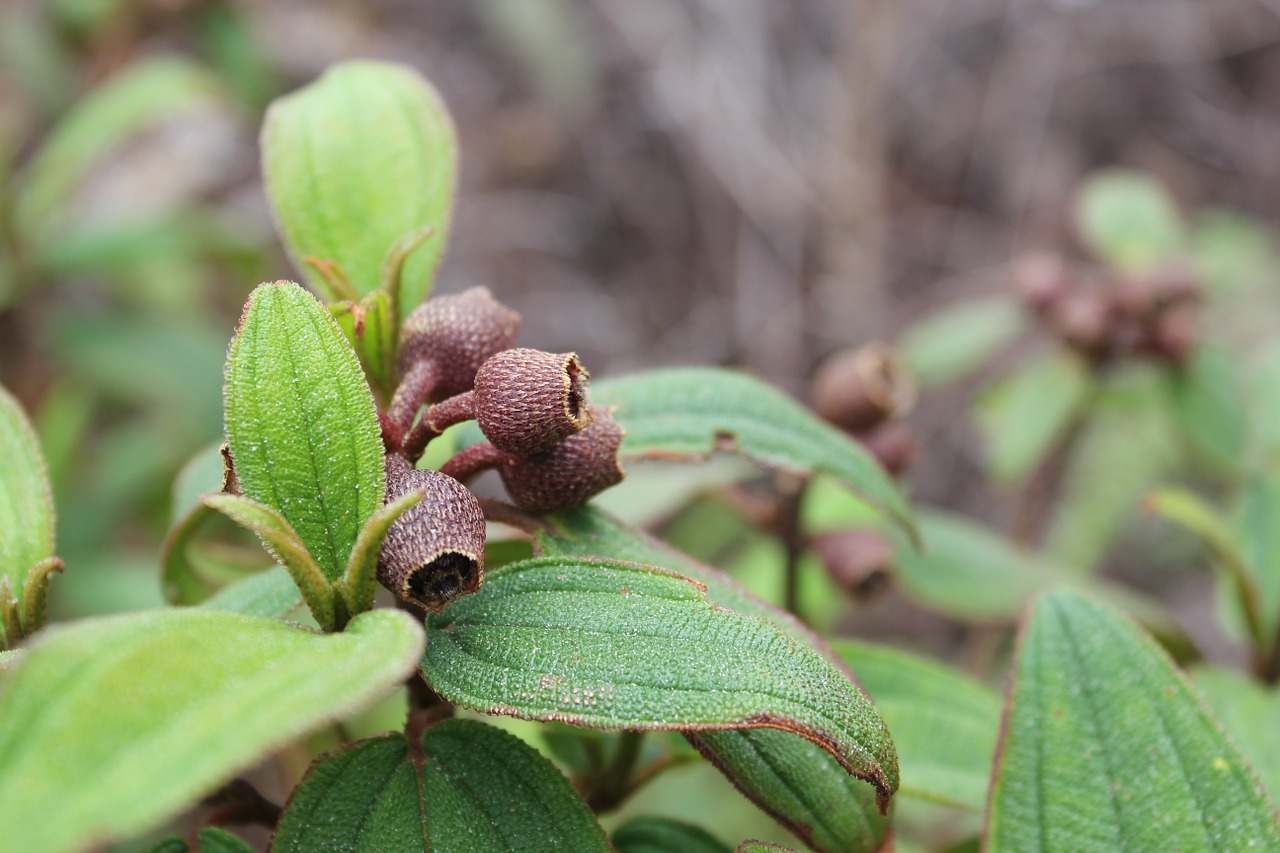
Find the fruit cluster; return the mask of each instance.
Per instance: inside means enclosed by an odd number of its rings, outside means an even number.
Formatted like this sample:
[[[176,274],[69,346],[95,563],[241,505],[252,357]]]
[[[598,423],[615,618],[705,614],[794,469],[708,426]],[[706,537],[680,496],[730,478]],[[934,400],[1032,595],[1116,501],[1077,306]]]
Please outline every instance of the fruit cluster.
[[[865,447],[890,474],[897,476],[905,472],[917,453],[917,443],[913,431],[900,419],[915,404],[916,385],[898,363],[891,350],[879,344],[870,344],[859,348],[841,351],[826,360],[815,374],[811,384],[812,407],[820,417],[843,430]]]
[[[624,477],[617,455],[624,433],[606,408],[590,405],[587,398],[589,375],[574,353],[555,354],[515,346],[520,316],[494,300],[487,289],[476,287],[457,295],[433,297],[411,313],[402,327],[398,359],[402,380],[385,412],[379,413],[387,462],[387,501],[421,489],[427,497],[404,513],[391,528],[379,557],[378,578],[401,599],[436,612],[456,598],[479,589],[483,580],[485,517],[479,503],[464,484],[484,470],[497,469],[513,502],[526,512],[546,513],[580,504]],[[487,440],[462,449],[437,472],[413,467],[429,442],[453,425],[473,419]]]
[[[1203,296],[1199,281],[1182,267],[1158,268],[1142,274],[1122,274],[1067,262],[1055,254],[1033,254],[1020,259],[1013,267],[1013,287],[1025,305],[1053,333],[1092,362],[1101,363],[1132,356],[1145,356],[1173,365],[1181,364],[1196,342],[1199,310]]]

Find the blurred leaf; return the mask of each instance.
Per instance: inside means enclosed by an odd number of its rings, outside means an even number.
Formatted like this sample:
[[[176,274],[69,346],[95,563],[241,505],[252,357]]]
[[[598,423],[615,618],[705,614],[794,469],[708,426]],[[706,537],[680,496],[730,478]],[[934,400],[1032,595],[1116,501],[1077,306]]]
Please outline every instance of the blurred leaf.
[[[424,645],[421,628],[405,613],[389,610],[359,615],[341,635],[320,635],[273,621],[212,611],[188,609],[137,613],[49,629],[29,649],[21,663],[0,682],[0,800],[0,825],[6,826],[5,845],[17,851],[72,851],[139,834],[156,826],[226,780],[307,731],[371,703],[411,673]]]
[[[904,545],[897,550],[897,580],[913,599],[936,611],[968,621],[1003,621],[1015,619],[1027,599],[1036,592],[1064,579],[1060,571],[1035,555],[1021,551],[1003,538],[962,517],[942,512],[919,510],[917,516],[924,547],[918,552]]]
[[[760,477],[760,470],[747,459],[736,456],[720,456],[698,464],[645,459],[627,465],[625,480],[593,498],[593,504],[633,525],[645,527],[667,520],[680,513],[698,496],[724,486]]]
[[[0,530],[0,577],[7,583],[9,593],[17,604],[24,604],[30,580],[39,587],[29,591],[42,597],[45,581],[33,576],[33,570],[54,555],[55,514],[52,494],[39,445],[31,425],[17,400],[0,385]],[[23,618],[22,633],[34,631],[43,624],[43,606],[32,624]],[[7,604],[0,590],[0,608]],[[20,637],[8,636],[8,643],[15,643]]]
[[[879,512],[862,498],[852,493],[835,479],[826,475],[817,475],[810,480],[802,496],[801,515],[801,526],[806,533],[824,532],[852,527],[869,526],[879,523],[881,517]]]
[[[338,64],[309,86],[273,102],[267,113],[262,135],[263,167],[268,193],[285,244],[300,269],[308,257],[338,264],[361,297],[378,288],[387,253],[403,235],[429,225],[435,233],[408,261],[397,307],[403,317],[427,296],[447,240],[456,178],[457,156],[453,122],[435,90],[414,69],[393,64],[363,61]],[[324,278],[308,272],[308,282],[331,301],[351,296],[333,292]]]
[[[1027,326],[1025,314],[1015,300],[1005,295],[968,299],[946,307],[913,324],[900,340],[897,349],[903,361],[923,386],[944,384],[960,378],[981,366]]]
[[[765,842],[754,840],[745,840],[735,848],[735,853],[798,853],[794,849],[769,842]]]
[[[1280,419],[1273,414],[1280,409],[1280,340],[1274,340],[1261,350],[1254,359],[1249,372],[1245,399],[1248,406],[1248,423],[1252,445],[1256,454],[1264,458],[1273,459],[1280,458]]]
[[[1078,573],[1091,572],[1107,553],[1119,533],[1135,518],[1143,496],[1169,476],[1181,458],[1160,377],[1154,371],[1140,371],[1113,377],[1098,390],[1087,421],[1070,455],[1063,492],[1047,536],[1047,551],[1065,567]]]
[[[430,641],[421,666],[425,678],[444,698],[476,711],[610,729],[704,729],[772,727],[802,735],[831,753],[847,771],[875,784],[883,806],[898,785],[893,745],[876,712],[855,685],[823,655],[763,618],[728,611],[709,602],[701,585],[663,570],[610,561],[553,557],[513,564],[491,574],[480,592],[462,598],[428,620]]]
[[[729,847],[699,827],[667,818],[651,816],[634,817],[612,833],[612,841],[618,853],[670,853],[675,850],[684,853],[729,853]]]
[[[1276,259],[1276,248],[1269,232],[1257,221],[1227,210],[1205,210],[1195,217],[1191,238],[1194,266],[1210,292],[1239,296],[1254,286],[1269,281],[1266,271],[1274,267]]]
[[[1121,272],[1141,273],[1175,257],[1182,250],[1185,237],[1179,212],[1164,187],[1146,173],[1122,169],[1110,169],[1093,173],[1081,188],[1075,210],[1076,226],[1085,245],[1098,257]]]
[[[0,60],[7,69],[13,83],[38,104],[45,115],[53,115],[74,97],[76,86],[74,59],[58,38],[56,33],[38,6],[26,7],[15,4],[0,11]],[[0,155],[2,161],[9,152]]]
[[[276,510],[288,521],[330,581],[341,577],[363,524],[381,507],[385,482],[382,441],[372,398],[357,359],[328,311],[295,283],[280,282],[260,285],[251,295],[226,360],[226,425],[231,452],[244,495]]]
[[[1273,467],[1248,478],[1246,483],[1236,526],[1241,561],[1248,569],[1258,588],[1261,622],[1268,637],[1275,637],[1280,628],[1280,469]]]
[[[572,119],[582,116],[597,98],[600,74],[590,48],[593,42],[580,24],[577,5],[565,0],[483,0],[478,5],[484,23],[529,79],[541,100],[555,107],[562,116]]]
[[[1205,703],[1222,723],[1227,733],[1256,770],[1274,802],[1280,791],[1280,728],[1274,724],[1280,717],[1280,688],[1260,684],[1240,673],[1220,667],[1207,666],[1195,668],[1190,675],[1191,681]]]
[[[1246,436],[1244,390],[1239,366],[1234,358],[1224,350],[1210,346],[1201,346],[1195,350],[1190,360],[1173,376],[1171,384],[1173,410],[1176,415],[1176,422],[1194,453],[1219,475],[1229,477],[1237,475],[1244,457]]]
[[[402,734],[390,734],[352,744],[317,761],[294,793],[278,827],[272,849],[281,853],[327,850],[368,851],[427,849],[439,851],[607,850],[606,840],[589,809],[555,767],[519,739],[477,721],[447,720],[423,733],[420,755],[412,753]]]
[[[237,94],[240,100],[255,110],[262,110],[279,90],[280,83],[253,31],[248,15],[232,2],[217,2],[202,5],[196,9],[196,35],[202,48],[218,71],[219,75]]]
[[[945,666],[919,656],[889,648],[842,640],[835,642],[836,653],[849,665],[884,717],[898,748],[904,783],[901,792],[979,812],[984,809],[1000,723],[1001,699],[993,690]]]
[[[1042,597],[1023,627],[988,813],[987,848],[995,853],[1005,850],[1233,850],[1280,847],[1280,832],[1273,809],[1250,767],[1163,653],[1130,622],[1106,608],[1074,593],[1058,592]]]
[[[889,828],[889,820],[878,813],[876,792],[849,775],[831,756],[811,742],[782,731],[767,729],[689,732],[685,736],[748,798],[807,844],[821,853],[872,853],[881,849]]]
[[[250,576],[228,586],[203,601],[200,606],[207,609],[275,619],[281,619],[296,610],[304,602],[298,587],[285,568],[277,566]]]
[[[989,468],[995,480],[1005,483],[1021,481],[1039,465],[1066,434],[1088,403],[1093,383],[1084,364],[1074,355],[1061,351],[1042,356],[1033,361],[1021,365],[986,391],[977,413],[979,422],[983,429]]]
[[[254,853],[254,849],[245,841],[227,830],[213,826],[208,826],[201,829],[198,836],[198,853]]]
[[[162,584],[166,599],[172,604],[196,604],[204,598],[208,591],[188,551],[195,545],[202,529],[215,515],[212,509],[201,503],[200,497],[205,494],[218,493],[221,488],[224,463],[220,451],[220,442],[208,445],[190,458],[180,471],[174,481],[169,530],[161,550]]]
[[[591,396],[596,404],[616,406],[615,418],[627,430],[620,453],[623,458],[709,457],[714,450],[732,449],[764,465],[804,474],[827,473],[839,479],[845,486],[882,508],[909,532],[913,529],[909,510],[899,489],[863,448],[776,388],[744,374],[716,368],[672,368],[594,383]]]
[[[16,189],[16,215],[19,226],[30,239],[49,224],[49,218],[94,165],[132,135],[175,116],[206,109],[222,96],[217,78],[189,62],[174,58],[157,58],[131,63],[85,97],[58,123],[25,170]]]

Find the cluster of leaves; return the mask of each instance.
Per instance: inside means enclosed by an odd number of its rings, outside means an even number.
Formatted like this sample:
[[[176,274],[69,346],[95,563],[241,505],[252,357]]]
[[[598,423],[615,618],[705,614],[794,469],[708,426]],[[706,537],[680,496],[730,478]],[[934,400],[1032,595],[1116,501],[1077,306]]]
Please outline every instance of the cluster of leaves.
[[[44,628],[34,616],[53,554],[53,515],[36,445],[18,406],[0,400],[0,445],[21,461],[0,475],[0,571],[18,621],[7,641],[36,634],[0,659],[0,822],[8,845],[27,851],[77,850],[146,833],[319,726],[352,718],[407,682],[394,701],[407,722],[346,735],[301,776],[282,810],[267,809],[275,850],[727,850],[703,829],[656,815],[636,816],[606,834],[607,815],[651,778],[699,753],[796,840],[818,851],[882,850],[911,815],[896,794],[954,809],[991,850],[1151,847],[1223,850],[1280,844],[1274,808],[1250,766],[1157,644],[1115,609],[1075,592],[1048,592],[1026,614],[1003,708],[992,689],[913,654],[847,641],[824,642],[809,627],[695,557],[711,552],[713,530],[693,518],[685,555],[594,503],[539,516],[502,510],[503,536],[490,536],[484,587],[425,618],[376,604],[376,559],[390,525],[423,497],[416,491],[388,503],[379,410],[395,391],[400,320],[429,294],[448,230],[457,150],[451,123],[430,86],[410,70],[364,61],[341,66],[271,108],[263,135],[268,190],[284,241],[324,303],[293,283],[262,284],[250,297],[228,357],[224,424],[245,494],[228,493],[216,446],[192,462],[179,489],[182,512],[165,548],[164,585],[173,607]],[[852,507],[901,539],[903,570],[940,559],[981,567],[945,519],[914,517],[898,488],[865,449],[776,390],[740,373],[686,367],[597,382],[591,393],[626,429],[620,456],[638,469],[648,459],[701,461],[730,450],[805,486],[796,507],[808,530]],[[245,575],[219,565],[217,511],[257,533],[279,566]],[[194,841],[200,850],[248,850],[232,833],[206,826]],[[916,571],[918,587],[951,607],[946,574]],[[1017,567],[996,597],[1043,584]],[[658,469],[663,512],[679,505],[669,469]],[[447,452],[477,439],[466,427],[438,440]],[[643,481],[614,490],[618,502],[643,497]],[[509,717],[538,724],[512,735],[498,725]],[[167,839],[155,850],[188,850],[188,840]],[[749,840],[739,850],[777,849]]]

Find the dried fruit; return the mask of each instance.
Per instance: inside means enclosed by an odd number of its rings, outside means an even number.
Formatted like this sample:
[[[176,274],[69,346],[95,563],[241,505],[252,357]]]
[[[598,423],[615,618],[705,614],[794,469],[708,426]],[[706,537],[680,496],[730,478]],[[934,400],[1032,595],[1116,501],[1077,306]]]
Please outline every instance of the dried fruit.
[[[850,432],[863,432],[892,417],[905,413],[914,403],[916,393],[915,384],[898,363],[891,350],[883,345],[873,344],[853,350],[847,350],[827,360],[813,377],[812,390],[815,411],[826,420]]]

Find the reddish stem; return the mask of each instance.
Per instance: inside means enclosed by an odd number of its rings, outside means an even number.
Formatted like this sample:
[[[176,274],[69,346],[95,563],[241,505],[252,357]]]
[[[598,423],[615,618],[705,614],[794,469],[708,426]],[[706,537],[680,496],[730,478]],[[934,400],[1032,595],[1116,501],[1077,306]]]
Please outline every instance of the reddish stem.
[[[400,430],[401,434],[408,432],[418,411],[431,395],[438,383],[438,370],[432,361],[421,361],[414,365],[403,377],[394,394],[386,413],[391,422]]]
[[[456,454],[441,467],[440,472],[465,483],[483,471],[496,467],[506,460],[507,455],[487,442],[482,442],[463,449]]]
[[[419,421],[408,433],[403,442],[403,453],[412,461],[416,461],[421,455],[428,443],[449,427],[474,418],[475,414],[474,391],[468,391],[428,407]]]

